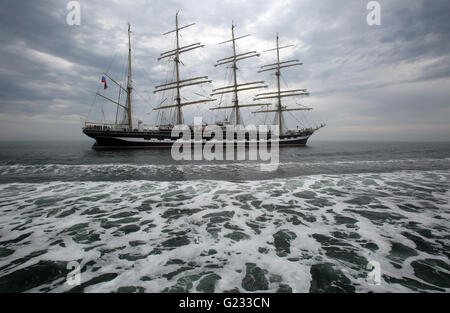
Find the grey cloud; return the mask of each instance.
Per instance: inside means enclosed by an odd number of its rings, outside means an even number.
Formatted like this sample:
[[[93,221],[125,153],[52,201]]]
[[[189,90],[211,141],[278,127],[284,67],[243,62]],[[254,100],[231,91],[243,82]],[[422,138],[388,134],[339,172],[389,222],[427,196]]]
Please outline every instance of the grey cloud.
[[[65,1],[50,0],[36,1],[20,1],[4,0],[0,13],[0,60],[0,114],[36,116],[49,114],[74,115],[86,115],[89,111],[103,71],[120,75],[126,41],[126,23],[131,20],[133,31],[134,80],[138,94],[136,110],[147,118],[159,99],[151,93],[153,86],[163,81],[166,74],[155,70],[157,55],[170,44],[172,38],[166,38],[167,46],[162,47],[162,33],[173,28],[174,13],[180,8],[182,23],[197,22],[196,28],[185,34],[186,39],[194,38],[204,41],[198,34],[207,34],[212,37],[227,34],[232,20],[238,25],[239,34],[252,33],[252,40],[270,49],[278,32],[283,43],[298,42],[291,54],[305,62],[301,69],[285,71],[285,80],[292,86],[306,86],[313,95],[304,102],[314,104],[318,112],[330,125],[343,126],[359,120],[390,127],[395,124],[394,116],[401,119],[403,124],[413,126],[425,119],[427,123],[437,122],[435,139],[449,138],[450,128],[445,128],[442,114],[448,108],[449,90],[440,87],[450,80],[450,2],[446,0],[379,1],[382,8],[382,25],[370,27],[366,23],[366,1],[306,1],[231,1],[146,1],[142,0],[113,2],[95,1],[80,1],[82,8],[82,25],[72,27],[65,24],[66,12]],[[183,71],[197,71],[216,79],[222,79],[225,71],[213,68],[213,61],[230,52],[209,41],[208,46],[195,57],[187,57],[194,70],[186,66]],[[257,67],[272,57],[265,53],[259,61],[243,63],[242,78],[259,77],[268,81],[274,80],[268,75],[256,75]],[[43,58],[68,61],[73,65],[59,66],[39,59],[33,52],[44,54]],[[42,128],[51,127],[40,120],[41,134],[48,134]],[[4,123],[0,131],[10,130],[12,123]],[[410,92],[407,87],[420,88],[420,92]],[[78,131],[72,138],[82,138]],[[422,102],[431,99],[425,108]],[[353,135],[350,131],[346,135],[350,140]]]

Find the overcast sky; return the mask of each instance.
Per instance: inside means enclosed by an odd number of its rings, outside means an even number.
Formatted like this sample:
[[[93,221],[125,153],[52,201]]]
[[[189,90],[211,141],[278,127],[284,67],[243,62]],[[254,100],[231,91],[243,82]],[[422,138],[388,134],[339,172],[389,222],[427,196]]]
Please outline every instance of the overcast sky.
[[[307,88],[312,94],[301,103],[315,108],[309,122],[324,122],[328,125],[314,136],[318,140],[450,140],[450,0],[381,0],[381,26],[369,26],[366,21],[368,0],[299,0],[285,1],[185,0],[81,1],[81,26],[71,26],[66,23],[68,1],[44,0],[34,1],[3,0],[0,12],[0,140],[74,140],[85,139],[80,130],[86,119],[98,118],[102,108],[108,115],[114,107],[95,96],[96,90],[101,90],[101,73],[105,71],[122,80],[126,55],[127,23],[132,25],[133,60],[136,115],[151,124],[156,112],[151,109],[159,104],[161,97],[152,93],[153,88],[167,79],[167,62],[156,61],[160,53],[173,48],[173,37],[161,34],[174,28],[175,11],[180,10],[180,25],[196,22],[196,26],[183,30],[182,45],[201,41],[206,47],[185,55],[181,70],[184,76],[208,75],[214,84],[201,88],[205,93],[224,84],[225,68],[213,68],[215,60],[231,55],[231,47],[217,44],[230,38],[231,21],[235,22],[237,35],[253,34],[248,38],[239,42],[239,51],[264,50],[274,48],[276,33],[280,34],[281,44],[294,44],[294,48],[282,50],[282,57],[300,59],[304,66],[285,70],[285,81],[290,88]],[[240,70],[242,81],[266,80],[268,84],[273,84],[273,76],[256,73],[258,66],[272,62],[274,55],[264,52],[259,59],[242,62]],[[187,109],[187,117],[196,113],[200,106]],[[113,87],[106,91],[115,98]]]

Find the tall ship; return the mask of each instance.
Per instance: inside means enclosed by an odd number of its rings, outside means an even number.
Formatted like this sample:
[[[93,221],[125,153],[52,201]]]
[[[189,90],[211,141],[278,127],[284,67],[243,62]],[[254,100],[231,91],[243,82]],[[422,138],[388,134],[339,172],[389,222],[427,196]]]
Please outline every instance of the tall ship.
[[[118,91],[117,100],[97,91],[96,96],[116,106],[115,122],[85,122],[82,132],[95,140],[93,149],[133,149],[170,148],[180,138],[179,133],[173,131],[179,125],[185,125],[184,108],[191,105],[214,103],[209,112],[225,112],[215,115],[215,120],[209,124],[205,121],[198,125],[186,125],[192,131],[188,143],[193,145],[204,144],[210,140],[219,140],[225,144],[232,140],[234,145],[257,146],[263,142],[270,145],[276,142],[280,146],[304,146],[312,134],[326,125],[322,124],[312,127],[303,127],[299,125],[289,129],[285,123],[284,114],[294,111],[308,111],[313,109],[299,104],[292,107],[284,104],[285,98],[309,96],[308,90],[299,88],[286,90],[281,89],[282,69],[303,65],[297,59],[284,61],[280,59],[280,50],[293,46],[291,45],[280,47],[277,34],[275,48],[263,51],[276,53],[276,62],[261,66],[258,75],[270,72],[275,74],[276,84],[270,92],[268,84],[263,81],[244,82],[238,77],[239,69],[238,64],[242,61],[261,56],[257,51],[238,52],[236,42],[251,35],[235,36],[235,24],[231,28],[231,39],[219,44],[230,44],[232,48],[232,55],[217,61],[215,68],[227,67],[231,73],[230,82],[225,86],[215,88],[207,95],[196,93],[200,99],[187,99],[183,91],[187,88],[195,86],[204,86],[212,83],[208,76],[182,77],[181,68],[182,62],[181,55],[204,47],[200,42],[181,46],[180,41],[180,32],[196,24],[194,23],[179,27],[178,12],[175,17],[175,29],[162,35],[175,35],[175,48],[160,54],[157,61],[168,60],[172,65],[173,78],[155,87],[153,93],[161,96],[161,101],[152,109],[157,116],[155,125],[146,127],[140,119],[136,126],[133,121],[133,97],[131,29],[128,24],[128,44],[127,71],[124,85],[114,79],[107,73],[103,73],[102,82],[106,91],[108,79],[116,86]],[[268,124],[278,126],[274,129],[270,128],[246,128],[242,112],[246,109],[254,109],[249,114],[264,115],[266,122],[272,115],[272,119]],[[253,92],[253,101],[241,101],[240,94]],[[222,138],[205,130],[211,126],[219,128]],[[201,133],[201,142],[195,135],[196,131]]]

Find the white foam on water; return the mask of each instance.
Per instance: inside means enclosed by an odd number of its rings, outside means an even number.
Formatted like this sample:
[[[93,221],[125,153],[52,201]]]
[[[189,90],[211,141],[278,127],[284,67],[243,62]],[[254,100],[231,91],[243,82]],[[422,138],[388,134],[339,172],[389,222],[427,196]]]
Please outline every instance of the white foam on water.
[[[220,169],[246,169],[261,170],[276,168],[298,168],[321,167],[330,168],[342,166],[362,167],[366,166],[371,167],[377,166],[383,168],[390,164],[399,166],[418,165],[422,164],[429,166],[434,163],[439,164],[449,165],[450,158],[398,158],[400,159],[376,160],[359,160],[309,161],[281,162],[274,164],[248,161],[244,162],[185,164],[144,164],[122,163],[90,164],[24,164],[0,165],[0,176],[27,175],[54,175],[57,177],[72,173],[78,177],[84,175],[102,175],[106,173],[118,175],[122,174],[145,173],[153,174],[177,171],[182,173],[188,171],[210,171],[214,172]]]
[[[308,292],[311,287],[311,266],[328,263],[348,278],[357,291],[412,291],[406,284],[388,283],[387,276],[400,280],[406,278],[446,291],[450,290],[430,284],[417,277],[411,264],[415,260],[436,259],[449,263],[444,253],[449,244],[449,171],[430,171],[418,172],[404,171],[391,173],[375,174],[319,175],[268,180],[235,182],[212,180],[201,180],[181,182],[150,181],[96,182],[87,181],[55,182],[40,184],[13,183],[0,185],[0,241],[4,242],[31,233],[28,237],[16,243],[3,244],[6,248],[14,250],[13,254],[0,258],[0,278],[43,260],[58,261],[80,260],[87,270],[82,273],[82,283],[105,273],[119,274],[113,280],[86,287],[85,292],[110,292],[124,286],[142,287],[146,292],[161,292],[182,284],[182,278],[193,275],[200,275],[187,290],[195,293],[201,279],[212,272],[220,276],[214,291],[219,292],[236,288],[242,292],[246,291],[243,284],[248,263],[254,264],[263,270],[268,281],[268,291],[277,291],[281,284],[289,285],[293,292]],[[366,281],[366,264],[371,260],[379,262],[384,276],[380,286],[369,286]],[[401,260],[393,260],[391,254],[392,242],[400,243],[416,251],[417,255]],[[282,230],[295,235],[284,254],[275,245],[274,235]],[[402,234],[406,231],[428,242],[437,251],[432,253],[418,249],[415,242]],[[60,279],[46,286],[53,292],[67,291],[71,288]],[[40,250],[46,250],[41,254],[21,263],[16,261]],[[418,234],[419,230],[431,230],[434,238],[427,238]],[[413,205],[419,209],[401,209],[405,205]],[[38,292],[44,285],[32,289]],[[338,224],[338,218],[347,220]],[[217,251],[208,255],[210,249]]]

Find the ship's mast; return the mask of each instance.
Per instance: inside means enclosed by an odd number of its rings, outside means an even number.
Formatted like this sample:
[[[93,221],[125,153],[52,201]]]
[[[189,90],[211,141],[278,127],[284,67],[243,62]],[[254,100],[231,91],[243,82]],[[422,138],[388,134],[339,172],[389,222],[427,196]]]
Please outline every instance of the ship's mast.
[[[132,86],[132,80],[131,45],[131,27],[128,23],[128,42],[129,46],[128,63],[128,72],[127,85],[126,89],[120,83],[115,80],[109,75],[106,73],[102,74],[107,77],[115,84],[119,87],[119,93],[118,100],[116,101],[104,95],[97,92],[96,94],[101,97],[117,105],[116,115],[116,119],[114,124],[106,123],[95,123],[89,122],[89,124],[96,124],[111,125],[115,126],[120,125],[127,125],[127,124],[118,124],[117,121],[118,108],[120,107],[124,109],[127,113],[128,116],[128,126],[131,131],[133,129],[132,120],[132,111],[131,94],[133,89]],[[121,92],[125,92],[127,95],[127,101],[126,105],[120,103]]]
[[[237,78],[237,62],[241,60],[253,57],[258,57],[261,55],[255,51],[246,52],[246,53],[237,54],[236,49],[236,40],[244,38],[250,36],[249,34],[244,36],[235,37],[235,26],[232,22],[231,32],[232,30],[232,39],[221,43],[220,44],[231,42],[233,50],[233,56],[225,58],[217,61],[215,67],[226,64],[232,63],[233,75],[233,85],[230,86],[213,89],[211,96],[216,95],[220,95],[228,93],[234,93],[234,98],[232,106],[221,106],[210,109],[212,110],[225,109],[229,109],[231,108],[235,110],[235,125],[240,124],[240,107],[245,107],[266,105],[268,104],[248,104],[240,105],[239,102],[238,94],[240,91],[263,88],[267,88],[267,85],[263,85],[264,81],[253,82],[249,83],[245,83],[239,84]],[[245,88],[238,88],[244,86],[249,86]]]
[[[278,66],[276,73],[277,78],[278,96],[278,107],[279,127],[279,134],[283,133],[282,132],[282,115],[281,96],[280,77],[281,76],[280,67],[279,39],[278,33],[276,38],[277,44],[277,68]]]
[[[129,53],[128,57],[129,65],[129,71],[128,75],[127,90],[128,118],[128,122],[130,130],[134,129],[133,128],[132,121],[132,110],[131,97],[132,89],[133,89],[131,84],[132,82],[132,73],[131,52],[131,37],[130,32],[131,34],[130,28],[130,24],[128,24],[128,33]]]
[[[182,118],[181,103],[180,88],[180,84],[179,63],[180,63],[179,56],[179,47],[180,49],[179,42],[179,38],[178,17],[178,11],[176,14],[176,45],[177,53],[174,59],[176,68],[177,91],[177,96],[176,98],[177,106],[178,115],[177,113],[178,119],[178,124],[181,125],[183,120]]]
[[[194,25],[195,23],[190,24],[179,28],[178,13],[177,11],[175,19],[175,29],[165,33],[163,35],[171,34],[175,32],[176,36],[176,49],[164,52],[160,54],[159,60],[172,57],[175,63],[176,75],[176,81],[163,84],[155,87],[154,93],[160,92],[168,90],[176,89],[176,93],[175,104],[172,105],[160,106],[153,109],[158,110],[172,108],[177,108],[177,122],[180,126],[183,122],[182,107],[188,105],[213,101],[217,99],[206,99],[181,103],[181,88],[201,84],[210,83],[213,81],[208,80],[208,76],[204,76],[184,79],[181,79],[179,65],[181,63],[180,54],[199,48],[205,47],[199,43],[195,43],[187,46],[180,46],[179,31]]]
[[[304,96],[309,95],[306,89],[281,90],[280,80],[281,74],[281,69],[294,66],[298,66],[303,65],[297,59],[293,60],[286,61],[280,62],[280,50],[286,48],[294,46],[290,45],[281,47],[279,45],[279,37],[277,33],[276,42],[276,48],[264,51],[264,52],[275,51],[276,49],[277,57],[277,62],[272,64],[263,65],[258,73],[274,70],[277,77],[277,89],[276,91],[257,94],[253,100],[277,99],[277,105],[276,109],[251,112],[254,113],[264,113],[273,112],[278,114],[279,132],[280,136],[283,132],[283,123],[282,112],[289,111],[296,111],[311,110],[311,108],[303,107],[292,108],[288,108],[282,105],[282,98],[286,97],[299,96]]]
[[[233,64],[234,84],[234,94],[235,98],[234,99],[235,113],[235,117],[236,125],[239,124],[239,105],[238,94],[238,90],[237,85],[238,87],[237,78],[237,72],[236,51],[236,43],[234,31],[235,26],[232,23],[232,36],[233,52],[233,56],[234,60]]]

